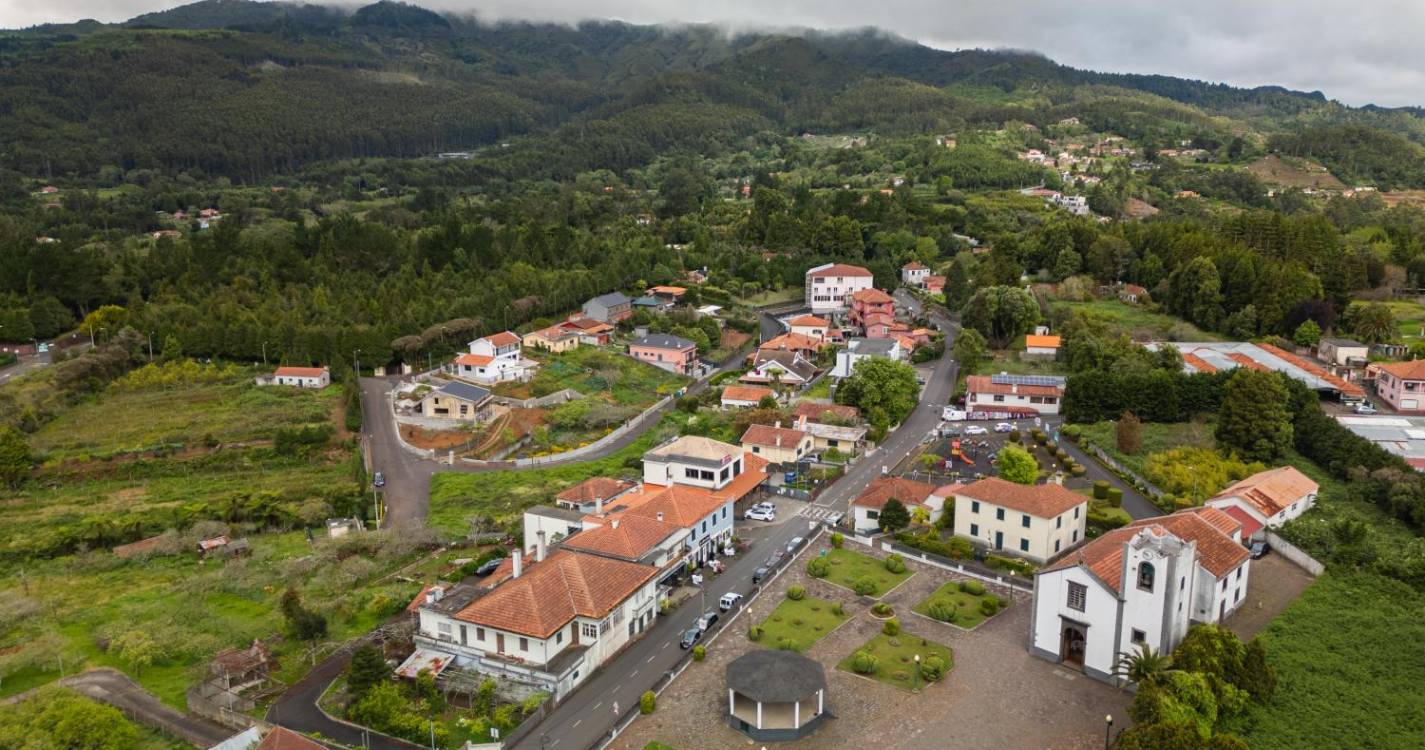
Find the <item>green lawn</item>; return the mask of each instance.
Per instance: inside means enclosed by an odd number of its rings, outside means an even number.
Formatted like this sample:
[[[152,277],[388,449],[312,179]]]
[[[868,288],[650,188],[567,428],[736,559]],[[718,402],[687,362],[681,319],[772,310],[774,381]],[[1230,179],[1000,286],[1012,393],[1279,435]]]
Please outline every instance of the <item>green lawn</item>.
[[[1146,306],[1126,304],[1116,299],[1085,302],[1053,301],[1050,308],[1057,312],[1063,310],[1086,310],[1107,321],[1115,331],[1126,334],[1135,340],[1162,339],[1173,341],[1223,341],[1221,336],[1204,331],[1189,323],[1172,316],[1151,310]]]
[[[1368,574],[1338,574],[1329,572],[1315,582],[1261,634],[1270,662],[1277,668],[1278,684],[1275,696],[1267,705],[1251,704],[1235,729],[1254,750],[1291,750],[1308,747],[1341,750],[1403,750],[1425,747],[1425,668],[1425,654],[1418,645],[1425,641],[1425,595],[1399,582]]]
[[[780,290],[769,290],[751,296],[735,298],[737,303],[746,306],[755,307],[796,301],[805,299],[805,290],[801,287],[787,287]]]
[[[829,550],[826,556],[830,565],[830,571],[824,580],[853,590],[855,582],[863,577],[868,578],[875,582],[876,586],[870,596],[878,598],[893,589],[914,574],[909,569],[899,574],[886,570],[883,560],[843,548]]]
[[[637,476],[642,454],[677,431],[671,416],[627,447],[603,459],[541,469],[474,473],[442,472],[432,478],[430,505],[427,526],[449,534],[463,535],[469,531],[468,519],[479,514],[489,514],[499,522],[517,528],[524,510],[534,505],[551,503],[558,492],[593,476]]]
[[[765,631],[759,644],[769,648],[786,648],[800,652],[804,651],[818,640],[831,632],[849,617],[844,614],[837,614],[833,611],[834,603],[808,595],[800,600],[784,599],[759,626]]]
[[[1011,350],[991,351],[990,356],[978,363],[974,372],[965,374],[990,375],[1004,373],[1019,375],[1067,375],[1064,365],[1052,359],[1022,357],[1022,351]]]
[[[340,388],[332,387],[319,391],[279,387],[257,387],[244,376],[240,381],[165,388],[108,391],[61,414],[31,437],[32,448],[50,460],[100,458],[163,446],[198,446],[210,438],[223,443],[271,438],[278,428],[315,423],[330,423],[333,410],[340,398]]]
[[[532,395],[543,395],[569,388],[587,395],[608,394],[611,400],[621,405],[645,407],[688,383],[689,379],[636,360],[612,349],[581,345],[578,349],[558,354],[528,350],[527,356],[540,362],[541,366],[530,384],[506,384],[495,389],[497,393],[523,398]]]
[[[1400,339],[1405,343],[1413,343],[1420,340],[1422,329],[1425,329],[1425,306],[1415,301],[1403,300],[1393,300],[1385,302],[1395,318]]]
[[[1083,435],[1116,460],[1140,475],[1144,473],[1144,462],[1152,454],[1179,447],[1216,448],[1213,423],[1207,422],[1163,423],[1142,423],[1140,450],[1133,454],[1124,454],[1117,449],[1115,427],[1114,423],[1106,421],[1092,424],[1082,425]]]
[[[921,637],[903,632],[897,636],[888,636],[883,633],[877,634],[860,649],[870,652],[878,660],[873,674],[863,675],[907,691],[925,687],[926,683],[917,673],[915,661],[916,654],[924,659],[931,655],[939,655],[947,665],[947,674],[953,667],[953,653],[950,648]],[[838,664],[838,669],[855,674],[852,664],[855,657],[854,651]]]
[[[805,392],[801,395],[805,399],[827,399],[831,398],[831,385],[834,379],[828,375],[823,377],[817,381]]]
[[[987,592],[977,595],[961,590],[959,582],[953,581],[947,583],[912,608],[915,613],[934,618],[930,611],[932,606],[942,602],[949,603],[955,607],[955,617],[952,623],[966,629],[972,629],[988,618],[980,609],[982,602],[996,595]],[[998,599],[1002,605],[1006,603],[1003,599]]]

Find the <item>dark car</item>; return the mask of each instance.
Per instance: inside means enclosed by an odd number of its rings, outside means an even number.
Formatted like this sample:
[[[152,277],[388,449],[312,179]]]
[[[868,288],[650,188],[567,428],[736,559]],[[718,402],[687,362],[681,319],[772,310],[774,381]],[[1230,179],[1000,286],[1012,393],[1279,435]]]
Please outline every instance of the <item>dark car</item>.
[[[385,486],[385,480],[383,472],[378,471],[374,473],[373,480],[373,486],[379,488]]]
[[[758,567],[754,572],[752,576],[752,581],[754,584],[759,583],[769,574],[769,568],[765,567]]]
[[[484,563],[476,569],[475,574],[480,577],[484,577],[493,573],[499,566],[503,562],[505,558],[495,558]]]
[[[1269,547],[1266,541],[1262,540],[1254,541],[1250,548],[1250,555],[1252,559],[1260,559],[1268,552]]]
[[[681,638],[680,645],[681,649],[690,649],[701,637],[702,631],[695,627],[684,632]]]

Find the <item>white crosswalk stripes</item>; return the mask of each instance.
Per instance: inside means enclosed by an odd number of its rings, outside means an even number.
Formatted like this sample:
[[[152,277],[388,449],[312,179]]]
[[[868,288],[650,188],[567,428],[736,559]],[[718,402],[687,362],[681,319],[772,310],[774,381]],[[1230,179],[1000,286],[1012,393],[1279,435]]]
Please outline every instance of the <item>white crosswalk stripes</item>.
[[[801,508],[796,515],[810,518],[814,520],[822,520],[836,512],[833,508],[820,507],[808,505]]]

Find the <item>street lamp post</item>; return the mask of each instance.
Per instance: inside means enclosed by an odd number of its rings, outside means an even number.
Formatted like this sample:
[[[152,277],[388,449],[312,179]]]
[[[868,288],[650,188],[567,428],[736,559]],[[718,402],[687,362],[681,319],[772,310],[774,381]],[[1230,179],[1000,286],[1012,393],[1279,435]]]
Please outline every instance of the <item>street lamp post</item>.
[[[1106,723],[1105,738],[1105,742],[1104,749],[1108,750],[1110,746],[1111,735],[1111,731],[1114,720],[1112,715],[1106,715],[1105,718]]]
[[[918,692],[918,687],[920,676],[920,667],[921,655],[917,653],[914,656],[915,667],[913,687],[913,692]]]
[[[148,346],[149,360],[151,363],[154,359],[152,338],[153,340],[153,332],[149,331],[147,335],[148,342]]]
[[[263,341],[261,346],[262,348],[262,356],[264,367],[265,369],[268,365],[268,362],[266,352],[266,348],[267,342]]]
[[[360,367],[359,363],[358,354],[363,350],[359,349],[354,349],[353,354],[354,364],[356,376],[358,379],[360,376]]]

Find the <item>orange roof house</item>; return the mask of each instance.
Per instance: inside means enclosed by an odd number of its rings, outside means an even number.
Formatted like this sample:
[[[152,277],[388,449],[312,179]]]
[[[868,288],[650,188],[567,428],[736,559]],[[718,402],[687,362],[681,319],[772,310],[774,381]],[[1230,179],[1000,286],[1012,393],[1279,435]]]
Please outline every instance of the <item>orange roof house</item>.
[[[658,570],[651,566],[557,549],[544,560],[531,565],[518,577],[507,579],[454,615],[456,620],[542,639],[547,638],[576,618],[602,619],[657,575]]]
[[[1086,502],[1085,496],[1072,492],[1057,484],[1024,485],[993,477],[967,484],[957,492],[958,496],[982,501],[1042,518],[1052,518]]]
[[[776,396],[772,389],[760,386],[730,385],[723,388],[721,395],[721,405],[726,406],[756,406],[763,398]]]

